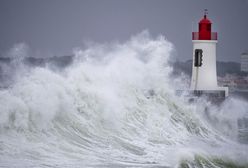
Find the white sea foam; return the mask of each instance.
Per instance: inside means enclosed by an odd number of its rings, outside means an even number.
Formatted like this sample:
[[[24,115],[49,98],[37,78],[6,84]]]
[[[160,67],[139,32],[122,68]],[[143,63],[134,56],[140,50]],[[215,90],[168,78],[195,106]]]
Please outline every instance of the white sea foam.
[[[170,76],[172,68],[169,64],[170,56],[174,49],[173,45],[161,36],[155,39],[151,37],[148,32],[142,32],[125,43],[95,44],[83,50],[79,49],[75,50],[75,56],[74,63],[62,71],[55,71],[47,67],[41,67],[31,68],[22,66],[23,71],[17,71],[14,82],[6,89],[0,90],[0,166],[13,167],[31,167],[35,166],[42,167],[50,166],[57,167],[73,167],[96,166],[110,167],[131,166],[144,167],[161,166],[178,167],[182,159],[193,160],[195,155],[201,155],[207,158],[212,156],[237,160],[241,162],[247,160],[247,146],[239,143],[236,139],[237,130],[236,126],[238,118],[247,114],[247,103],[243,101],[234,99],[227,100],[222,106],[218,107],[209,104],[203,100],[194,104],[189,104],[174,95],[175,83],[182,80]],[[206,108],[210,109],[206,115]]]

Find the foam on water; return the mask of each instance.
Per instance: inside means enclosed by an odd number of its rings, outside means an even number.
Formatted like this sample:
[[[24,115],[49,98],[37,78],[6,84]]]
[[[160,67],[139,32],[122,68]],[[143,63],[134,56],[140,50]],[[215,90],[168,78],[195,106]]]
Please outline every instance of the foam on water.
[[[49,66],[32,68],[25,66],[17,61],[16,66],[15,77],[7,89],[0,89],[0,167],[45,167],[49,166],[56,167],[96,167],[100,166],[107,167],[154,167],[158,166],[179,167],[183,159],[193,161],[197,154],[205,158],[216,157],[236,161],[244,164],[248,158],[248,147],[244,144],[240,144],[237,140],[237,118],[247,115],[248,103],[244,101],[230,98],[219,107],[214,106],[204,100],[200,100],[196,103],[190,104],[175,96],[174,91],[178,82],[183,80],[170,76],[172,69],[169,64],[174,48],[172,44],[160,36],[155,39],[151,38],[148,32],[142,32],[125,43],[95,44],[85,49],[75,49],[75,59],[73,64],[62,70],[49,68]]]

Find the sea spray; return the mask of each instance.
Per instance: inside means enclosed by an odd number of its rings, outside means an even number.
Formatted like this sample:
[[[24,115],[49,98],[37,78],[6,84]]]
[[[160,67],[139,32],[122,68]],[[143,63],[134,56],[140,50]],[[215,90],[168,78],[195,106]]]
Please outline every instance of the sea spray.
[[[243,108],[237,115],[246,113],[246,103],[240,102],[238,108],[234,105],[237,101],[232,101],[219,107],[215,107],[203,99],[195,103],[190,104],[175,96],[173,91],[177,89],[176,84],[183,80],[171,76],[172,68],[169,63],[171,55],[174,49],[173,45],[162,36],[153,39],[146,31],[132,37],[129,41],[122,43],[98,44],[91,45],[87,48],[75,50],[74,63],[64,69],[54,70],[49,65],[42,67],[35,67],[21,66],[25,71],[16,71],[15,80],[6,88],[0,90],[0,167],[45,167],[49,166],[56,167],[154,167],[160,166],[179,167],[184,159],[187,166],[193,163],[197,155],[204,160],[213,157],[228,159],[244,163],[247,158],[247,146],[240,143],[233,137],[234,133],[227,134],[227,131],[221,120],[226,120],[233,124],[235,116],[223,118],[224,111],[229,110],[228,115],[233,111]],[[217,118],[219,122],[215,123],[213,118]],[[205,108],[209,108],[208,117]]]

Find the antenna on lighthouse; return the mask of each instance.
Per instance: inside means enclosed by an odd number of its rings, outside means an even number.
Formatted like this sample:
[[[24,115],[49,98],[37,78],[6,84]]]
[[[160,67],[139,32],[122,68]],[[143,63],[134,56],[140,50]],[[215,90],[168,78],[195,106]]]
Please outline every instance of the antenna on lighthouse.
[[[206,18],[208,13],[208,9],[204,9],[204,18]]]

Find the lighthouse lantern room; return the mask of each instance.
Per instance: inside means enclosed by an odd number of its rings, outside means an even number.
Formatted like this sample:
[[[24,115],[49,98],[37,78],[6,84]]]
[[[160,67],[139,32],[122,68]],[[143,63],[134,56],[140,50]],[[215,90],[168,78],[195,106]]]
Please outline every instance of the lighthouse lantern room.
[[[217,81],[216,62],[216,52],[217,36],[217,32],[212,32],[212,24],[210,20],[208,19],[207,14],[207,10],[205,10],[204,17],[200,20],[199,25],[198,32],[192,32],[193,52],[192,75],[190,89],[198,93],[209,93],[214,94],[221,95],[225,97],[228,95],[228,88],[226,87],[218,87]]]

